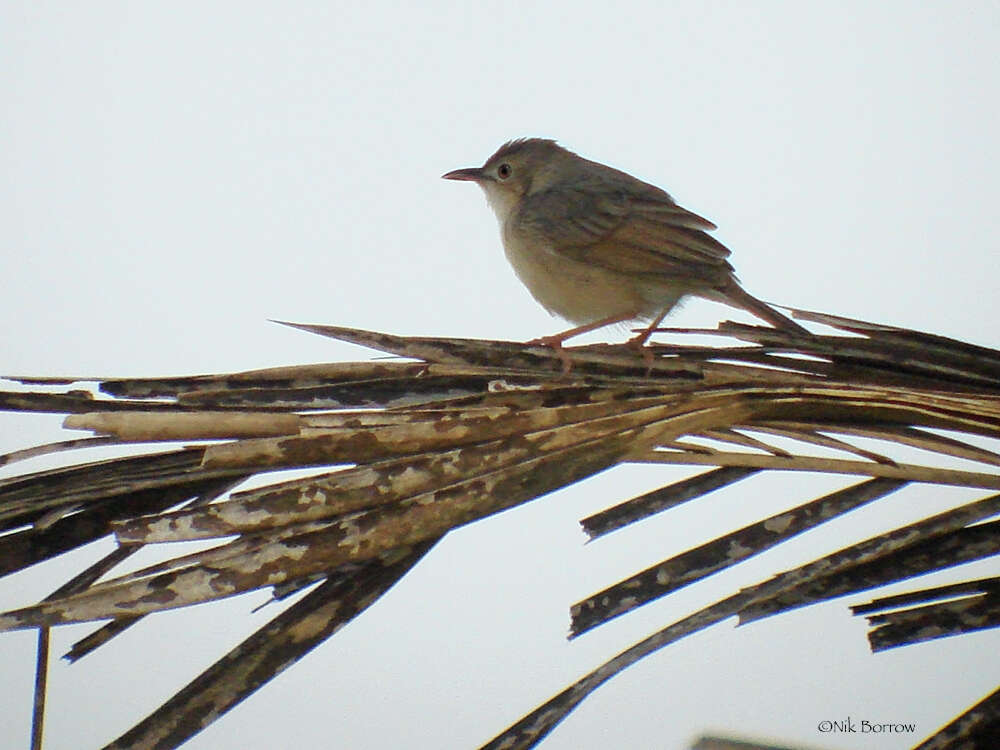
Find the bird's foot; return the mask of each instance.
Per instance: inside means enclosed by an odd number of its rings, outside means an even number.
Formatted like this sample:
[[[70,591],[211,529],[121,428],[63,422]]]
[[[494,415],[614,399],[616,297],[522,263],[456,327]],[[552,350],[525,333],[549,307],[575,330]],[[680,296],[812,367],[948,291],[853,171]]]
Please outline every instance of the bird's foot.
[[[526,342],[527,345],[537,345],[550,347],[558,357],[562,365],[562,374],[565,376],[569,375],[572,369],[572,360],[570,356],[563,347],[563,343],[565,337],[557,335],[540,337]]]
[[[622,345],[633,351],[641,357],[646,365],[646,375],[648,376],[651,372],[655,363],[655,359],[650,348],[645,344],[651,332],[647,330],[628,340]]]

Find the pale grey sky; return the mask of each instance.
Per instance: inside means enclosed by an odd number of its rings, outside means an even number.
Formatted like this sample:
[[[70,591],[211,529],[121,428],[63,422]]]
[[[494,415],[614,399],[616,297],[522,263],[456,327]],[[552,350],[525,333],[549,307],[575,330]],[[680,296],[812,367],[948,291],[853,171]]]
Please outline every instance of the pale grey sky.
[[[614,165],[669,190],[682,205],[716,222],[747,289],[770,301],[922,329],[996,347],[998,156],[1000,4],[871,2],[425,3],[114,2],[67,4],[0,1],[0,228],[4,268],[2,373],[132,375],[212,372],[370,356],[361,350],[275,326],[267,318],[348,325],[408,334],[524,339],[561,330],[518,283],[503,257],[494,220],[478,189],[437,179],[447,170],[481,163],[503,140],[526,135],[553,137],[585,156]],[[451,535],[382,601],[298,665],[189,743],[190,748],[473,748],[607,657],[702,605],[838,545],[836,534],[868,535],[968,496],[935,488],[902,493],[766,556],[567,643],[568,605],[666,556],[847,481],[804,477],[761,478],[587,546],[576,522],[591,512],[684,475],[684,469],[625,467]],[[995,686],[1000,657],[995,631],[871,656],[863,622],[848,615],[850,598],[735,630],[728,623],[662,651],[604,686],[549,737],[545,750],[620,747],[679,749],[703,730],[723,731],[831,748],[906,748]],[[56,664],[50,679],[49,749],[96,747],[114,738],[278,610],[249,615],[261,594],[157,616],[76,665]],[[27,745],[34,635],[0,633],[0,736],[16,748]],[[99,551],[83,550],[59,572],[51,567],[0,581],[0,607],[20,606],[43,596]],[[1,415],[0,452],[63,437],[57,418]],[[918,723],[917,736],[820,735],[818,721],[846,716]],[[701,327],[741,314],[709,303],[692,303],[670,320]],[[89,628],[56,630],[56,655]]]

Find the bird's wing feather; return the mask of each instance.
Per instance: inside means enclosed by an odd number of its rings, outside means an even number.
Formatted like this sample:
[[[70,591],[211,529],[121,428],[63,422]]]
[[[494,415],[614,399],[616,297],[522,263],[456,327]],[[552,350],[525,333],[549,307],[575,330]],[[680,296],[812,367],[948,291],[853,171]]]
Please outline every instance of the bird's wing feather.
[[[685,278],[713,284],[723,283],[731,277],[732,268],[726,260],[729,250],[705,233],[715,228],[713,224],[668,200],[629,198],[623,191],[575,187],[543,191],[526,198],[514,219],[517,231],[527,234],[535,242],[561,255],[622,273],[640,275],[660,274],[680,279]]]

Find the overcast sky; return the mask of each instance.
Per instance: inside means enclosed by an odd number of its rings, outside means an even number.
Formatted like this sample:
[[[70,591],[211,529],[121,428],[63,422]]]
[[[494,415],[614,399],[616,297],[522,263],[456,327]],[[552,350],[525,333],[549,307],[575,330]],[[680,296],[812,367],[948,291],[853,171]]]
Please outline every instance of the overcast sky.
[[[270,318],[353,326],[400,333],[523,340],[562,329],[521,287],[504,260],[494,219],[477,188],[438,179],[449,169],[477,165],[507,138],[543,135],[665,188],[684,206],[714,221],[746,288],[766,300],[941,333],[996,348],[998,157],[1000,4],[883,2],[505,3],[0,2],[0,252],[3,258],[1,373],[128,375],[190,374],[369,357],[369,352],[267,323]],[[624,467],[449,536],[390,594],[310,656],[189,743],[190,749],[475,747],[606,658],[694,609],[829,549],[967,499],[970,493],[932,489],[906,491],[766,556],[567,643],[570,604],[660,559],[850,481],[819,477],[758,478],[585,547],[578,518],[692,472],[683,469]],[[863,594],[734,630],[730,622],[663,650],[605,685],[551,735],[544,748],[680,748],[703,731],[727,732],[828,748],[907,748],[995,687],[1000,658],[996,631],[871,656],[863,622],[846,611]],[[90,748],[112,740],[277,611],[248,612],[268,596],[261,592],[193,610],[159,614],[74,666],[56,664],[50,675],[49,749]],[[0,737],[18,747],[28,744],[34,633],[0,634]],[[0,582],[3,609],[35,602],[107,548],[101,547]],[[55,417],[0,415],[0,452],[67,437]],[[819,721],[844,717],[918,724],[916,736],[821,735]],[[742,314],[711,303],[691,303],[670,321],[703,327]],[[997,573],[995,562],[927,578],[929,583]],[[89,626],[57,629],[53,652],[61,655]]]

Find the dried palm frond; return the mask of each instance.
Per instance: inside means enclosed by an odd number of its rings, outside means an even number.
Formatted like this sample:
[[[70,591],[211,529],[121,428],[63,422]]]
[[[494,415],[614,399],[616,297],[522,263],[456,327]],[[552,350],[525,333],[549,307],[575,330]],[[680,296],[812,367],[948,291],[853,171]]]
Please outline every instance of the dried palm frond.
[[[975,441],[1000,437],[1000,353],[942,337],[797,310],[797,318],[834,329],[832,334],[811,336],[731,323],[712,331],[675,331],[727,338],[725,345],[654,345],[650,363],[623,347],[604,345],[570,348],[574,369],[564,376],[560,358],[549,348],[496,341],[402,337],[323,325],[296,327],[416,360],[322,364],[193,377],[91,380],[99,392],[81,391],[85,378],[15,378],[23,387],[0,393],[0,410],[66,413],[66,427],[93,431],[97,436],[29,448],[0,458],[0,464],[84,447],[163,442],[177,447],[0,479],[0,571],[9,574],[111,533],[120,545],[114,553],[39,603],[0,615],[0,629],[39,628],[42,654],[51,625],[109,620],[70,650],[79,659],[149,614],[270,587],[279,598],[319,584],[109,747],[176,747],[364,611],[449,531],[626,462],[707,466],[706,472],[634,498],[582,520],[594,538],[765,471],[791,471],[853,475],[862,481],[705,542],[590,596],[571,607],[573,637],[915,482],[986,490],[985,497],[870,539],[847,539],[841,550],[761,582],[666,627],[605,663],[495,738],[487,748],[532,747],[602,682],[664,645],[735,615],[745,622],[994,555],[1000,550],[1000,456]],[[871,646],[877,650],[998,626],[1000,619],[999,579],[988,578],[876,600],[853,611],[869,615]],[[144,545],[215,538],[217,545],[108,579],[115,565]],[[1000,708],[992,695],[938,735],[974,739],[997,730]],[[319,467],[322,473],[242,491],[230,491],[247,478],[277,470]],[[869,440],[932,454],[931,461],[913,464],[870,447]]]

